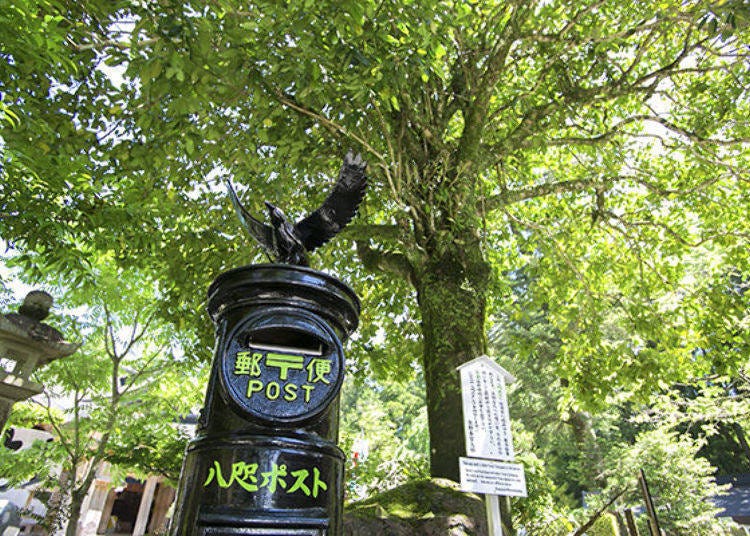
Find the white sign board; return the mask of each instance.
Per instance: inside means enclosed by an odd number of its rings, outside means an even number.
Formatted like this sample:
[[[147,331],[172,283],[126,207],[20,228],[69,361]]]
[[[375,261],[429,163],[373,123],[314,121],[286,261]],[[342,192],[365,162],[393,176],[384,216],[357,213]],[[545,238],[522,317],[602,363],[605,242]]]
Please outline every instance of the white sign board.
[[[467,456],[500,460],[514,460],[514,454],[510,420],[506,394],[506,382],[515,380],[508,372],[485,355],[459,366],[461,380],[465,438]]]
[[[501,462],[490,460],[484,460],[459,457],[460,467],[460,489],[463,491],[495,495],[527,497],[527,492],[523,465],[519,464]]]

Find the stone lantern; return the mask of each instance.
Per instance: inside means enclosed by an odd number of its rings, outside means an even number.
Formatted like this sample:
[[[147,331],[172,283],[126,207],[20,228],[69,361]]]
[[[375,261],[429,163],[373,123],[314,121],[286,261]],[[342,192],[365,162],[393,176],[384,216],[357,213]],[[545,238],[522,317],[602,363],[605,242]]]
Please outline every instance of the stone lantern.
[[[30,291],[17,313],[0,314],[0,431],[4,428],[13,403],[29,398],[42,392],[42,386],[29,380],[30,375],[38,368],[55,360],[73,354],[81,344],[66,342],[59,331],[42,322],[49,314],[49,310],[53,302],[52,296],[42,291]]]

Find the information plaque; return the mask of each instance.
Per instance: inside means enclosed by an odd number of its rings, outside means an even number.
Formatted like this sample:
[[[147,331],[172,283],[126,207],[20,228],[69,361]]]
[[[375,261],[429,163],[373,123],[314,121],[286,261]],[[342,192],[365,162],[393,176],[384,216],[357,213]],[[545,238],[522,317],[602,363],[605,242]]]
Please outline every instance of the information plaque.
[[[460,467],[461,490],[485,494],[508,496],[516,496],[527,497],[527,492],[523,465],[496,461],[459,457]]]

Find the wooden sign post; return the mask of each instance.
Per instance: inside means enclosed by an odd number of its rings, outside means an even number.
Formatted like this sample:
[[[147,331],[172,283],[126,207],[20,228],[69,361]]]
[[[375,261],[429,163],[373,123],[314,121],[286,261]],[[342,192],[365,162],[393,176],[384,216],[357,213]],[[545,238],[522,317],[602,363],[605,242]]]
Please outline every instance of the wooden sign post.
[[[649,532],[655,536],[661,536],[661,531],[653,501],[643,469],[639,469],[639,485],[644,498],[649,521]]]
[[[502,536],[502,520],[497,496],[527,496],[524,470],[521,464],[508,463],[514,461],[514,454],[505,384],[516,380],[513,376],[487,356],[481,356],[458,367],[461,377],[464,424],[467,457],[460,457],[460,490],[485,494],[490,536]]]

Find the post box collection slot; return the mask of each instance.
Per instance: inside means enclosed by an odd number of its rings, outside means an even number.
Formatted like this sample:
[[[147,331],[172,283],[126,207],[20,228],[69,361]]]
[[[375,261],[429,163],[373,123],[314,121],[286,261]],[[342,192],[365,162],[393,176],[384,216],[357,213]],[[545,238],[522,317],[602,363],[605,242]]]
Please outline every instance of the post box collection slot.
[[[281,328],[277,327],[271,327],[255,330],[248,334],[246,340],[246,345],[252,347],[267,350],[295,353],[301,353],[309,355],[323,355],[328,353],[328,345],[314,335],[307,332],[286,327]]]

